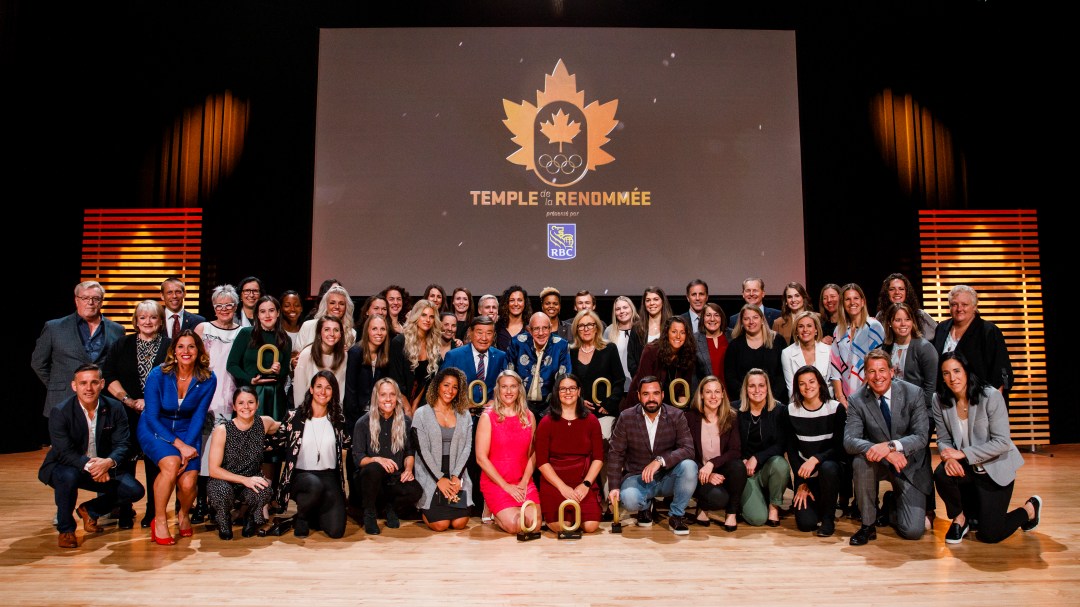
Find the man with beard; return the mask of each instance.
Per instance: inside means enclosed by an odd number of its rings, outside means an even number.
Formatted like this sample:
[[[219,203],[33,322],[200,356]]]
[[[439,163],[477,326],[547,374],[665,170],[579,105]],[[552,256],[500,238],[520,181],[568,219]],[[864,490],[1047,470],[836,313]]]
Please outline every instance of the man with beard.
[[[694,443],[682,410],[662,403],[662,392],[659,379],[653,375],[641,378],[638,393],[639,404],[622,411],[613,430],[607,462],[609,498],[613,504],[620,499],[627,511],[637,511],[637,526],[650,527],[654,521],[651,505],[652,499],[659,496],[671,497],[668,526],[675,535],[689,535],[689,530],[685,521],[685,509],[697,486],[698,468],[694,460]]]

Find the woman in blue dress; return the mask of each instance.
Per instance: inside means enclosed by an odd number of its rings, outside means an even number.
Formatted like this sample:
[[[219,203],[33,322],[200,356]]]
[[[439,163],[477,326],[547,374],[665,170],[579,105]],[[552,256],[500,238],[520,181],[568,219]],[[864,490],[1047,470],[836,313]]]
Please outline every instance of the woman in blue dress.
[[[183,331],[170,344],[165,362],[151,370],[147,377],[144,391],[145,407],[137,429],[139,442],[148,458],[156,463],[160,471],[154,483],[155,518],[151,528],[151,538],[160,545],[175,545],[175,540],[169,530],[166,516],[168,504],[175,489],[178,501],[177,523],[180,537],[192,537],[193,529],[189,514],[195,498],[197,477],[200,469],[200,456],[203,424],[218,382],[210,367],[209,356],[199,336],[189,329]]]

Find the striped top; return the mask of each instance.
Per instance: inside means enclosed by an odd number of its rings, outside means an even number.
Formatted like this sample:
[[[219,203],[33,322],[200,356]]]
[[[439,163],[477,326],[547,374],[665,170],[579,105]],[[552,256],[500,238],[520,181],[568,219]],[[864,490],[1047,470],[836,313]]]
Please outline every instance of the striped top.
[[[846,415],[846,409],[836,400],[829,400],[817,409],[812,411],[797,406],[793,403],[788,405],[789,430],[788,435],[788,457],[792,470],[796,471],[811,457],[817,457],[819,462],[828,460],[839,461],[844,451],[842,442]]]

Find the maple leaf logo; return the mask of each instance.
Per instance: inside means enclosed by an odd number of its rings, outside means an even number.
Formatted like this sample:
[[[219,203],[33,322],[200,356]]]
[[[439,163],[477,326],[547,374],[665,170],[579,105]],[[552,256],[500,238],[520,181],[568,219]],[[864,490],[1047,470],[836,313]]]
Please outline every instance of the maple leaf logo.
[[[550,144],[559,144],[559,151],[562,152],[562,143],[572,143],[574,138],[580,133],[580,124],[569,120],[569,116],[560,109],[556,114],[552,114],[552,121],[541,123],[540,128],[541,132],[547,137]]]
[[[584,92],[577,89],[576,76],[569,73],[560,58],[551,74],[545,74],[545,90],[537,90],[536,105],[524,100],[519,104],[503,98],[503,104],[506,117],[502,122],[513,134],[512,141],[521,147],[506,158],[512,163],[533,171],[546,183],[559,187],[565,187],[580,180],[587,172],[615,160],[602,146],[610,141],[608,135],[619,123],[614,117],[618,104],[618,99],[603,104],[596,100],[585,106]],[[550,117],[550,121],[538,122],[541,115]],[[564,154],[564,145],[572,146]],[[573,142],[583,134],[581,141]]]

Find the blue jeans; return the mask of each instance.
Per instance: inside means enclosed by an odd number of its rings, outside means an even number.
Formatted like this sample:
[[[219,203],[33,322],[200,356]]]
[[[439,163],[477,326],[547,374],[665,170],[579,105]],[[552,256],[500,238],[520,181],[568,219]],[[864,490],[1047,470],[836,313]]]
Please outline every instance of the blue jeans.
[[[686,507],[697,487],[698,481],[697,477],[698,469],[696,462],[688,459],[681,462],[671,469],[661,469],[650,483],[644,483],[640,474],[624,477],[620,489],[620,500],[628,512],[639,512],[649,507],[651,500],[657,496],[672,497],[669,512],[671,516],[684,516]]]
[[[105,482],[96,482],[85,470],[57,463],[51,474],[50,484],[54,489],[54,497],[57,508],[57,530],[62,533],[71,533],[76,531],[76,522],[73,516],[79,489],[91,491],[99,495],[86,503],[87,510],[91,517],[98,517],[109,513],[117,503],[129,505],[144,496],[144,488],[131,474],[124,472],[118,467],[113,470],[113,477]]]

